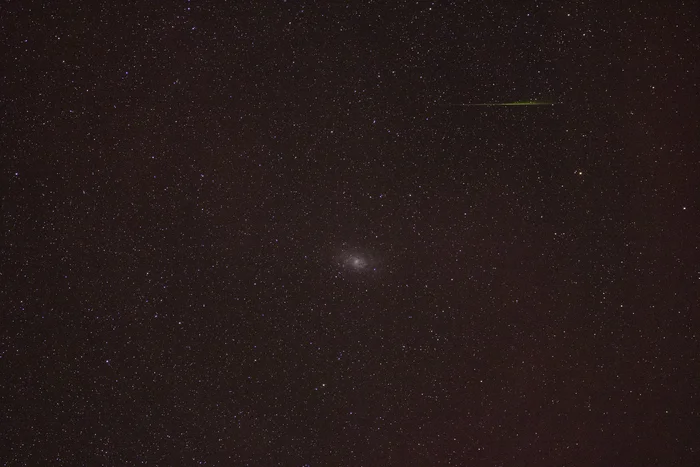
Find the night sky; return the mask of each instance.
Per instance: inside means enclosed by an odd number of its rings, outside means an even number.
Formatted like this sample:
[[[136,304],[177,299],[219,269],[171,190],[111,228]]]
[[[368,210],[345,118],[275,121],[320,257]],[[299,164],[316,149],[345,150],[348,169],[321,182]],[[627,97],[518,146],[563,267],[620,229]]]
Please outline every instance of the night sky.
[[[2,251],[0,273],[0,463],[7,466],[442,466],[700,466],[700,347],[698,343],[700,132],[699,5],[694,1],[590,2],[289,2],[4,2],[0,10]],[[549,105],[475,106],[530,101]]]

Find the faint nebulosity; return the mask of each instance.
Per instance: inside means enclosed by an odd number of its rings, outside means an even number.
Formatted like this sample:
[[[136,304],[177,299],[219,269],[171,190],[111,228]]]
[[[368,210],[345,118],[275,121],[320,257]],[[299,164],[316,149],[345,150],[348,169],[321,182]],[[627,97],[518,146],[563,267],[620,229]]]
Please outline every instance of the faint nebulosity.
[[[5,2],[2,11],[2,257],[0,283],[1,464],[11,466],[245,466],[685,466],[700,465],[698,441],[698,256],[699,197],[698,3],[693,1],[620,3],[616,2],[298,2],[30,2]]]
[[[335,261],[341,273],[344,271],[354,273],[367,273],[372,272],[376,273],[378,271],[380,262],[376,255],[366,249],[350,248],[345,248],[337,256]]]

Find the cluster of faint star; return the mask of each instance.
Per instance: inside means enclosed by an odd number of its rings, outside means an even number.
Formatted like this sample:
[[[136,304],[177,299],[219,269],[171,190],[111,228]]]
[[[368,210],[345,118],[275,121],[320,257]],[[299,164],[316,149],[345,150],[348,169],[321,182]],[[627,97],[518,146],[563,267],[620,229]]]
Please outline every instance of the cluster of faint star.
[[[346,260],[345,264],[355,270],[358,271],[365,269],[369,265],[366,259],[359,255],[349,255]]]

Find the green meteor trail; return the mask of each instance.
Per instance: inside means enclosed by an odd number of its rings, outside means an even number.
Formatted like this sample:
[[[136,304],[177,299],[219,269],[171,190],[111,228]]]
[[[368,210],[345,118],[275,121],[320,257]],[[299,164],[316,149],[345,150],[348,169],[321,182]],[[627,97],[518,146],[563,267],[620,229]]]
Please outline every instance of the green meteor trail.
[[[493,106],[549,106],[559,104],[555,102],[537,101],[516,101],[518,102],[494,103],[487,103],[465,104],[456,104],[454,105],[467,106],[484,106],[488,107]]]

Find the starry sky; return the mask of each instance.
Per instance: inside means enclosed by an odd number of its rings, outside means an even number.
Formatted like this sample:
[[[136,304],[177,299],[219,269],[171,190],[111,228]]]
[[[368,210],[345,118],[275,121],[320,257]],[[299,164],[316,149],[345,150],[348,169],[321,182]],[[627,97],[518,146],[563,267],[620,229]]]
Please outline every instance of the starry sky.
[[[267,1],[243,2],[34,2],[5,1],[0,12],[2,255],[0,269],[0,461],[7,466],[245,465],[256,466],[524,466],[699,465],[698,229],[699,57],[698,2],[493,2]],[[472,105],[532,101],[552,105],[490,106]]]

